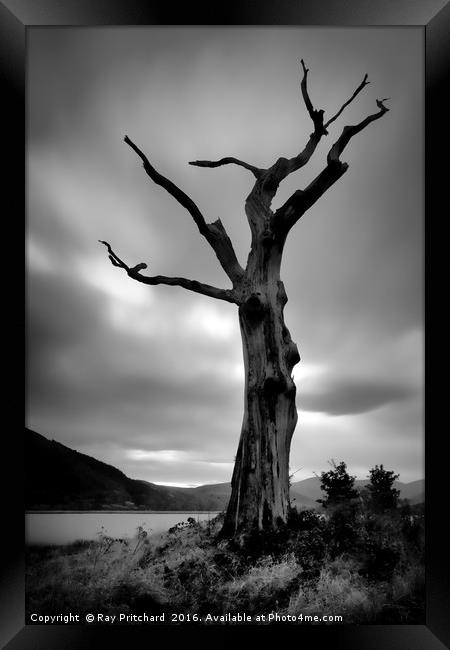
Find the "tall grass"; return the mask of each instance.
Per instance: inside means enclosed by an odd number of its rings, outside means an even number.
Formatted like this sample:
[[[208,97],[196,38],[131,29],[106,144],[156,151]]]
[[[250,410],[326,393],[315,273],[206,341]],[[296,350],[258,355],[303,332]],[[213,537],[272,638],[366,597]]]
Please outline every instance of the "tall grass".
[[[344,623],[422,623],[424,619],[423,593],[424,589],[423,550],[417,530],[417,522],[391,519],[374,527],[373,522],[359,523],[352,547],[338,553],[329,533],[329,525],[312,512],[294,515],[293,523],[278,538],[252,549],[241,549],[216,538],[222,522],[220,517],[208,522],[197,522],[192,519],[164,534],[150,535],[141,527],[132,540],[113,539],[103,529],[95,542],[80,542],[64,547],[30,547],[27,552],[26,604],[28,613],[135,613],[154,614],[176,612],[222,615],[231,612],[245,612],[250,615],[276,612],[283,614],[341,615]],[[372,526],[372,538],[367,537],[367,526]]]
[[[352,548],[338,553],[329,533],[329,524],[312,512],[297,513],[283,534],[251,549],[240,549],[224,541],[218,542],[216,537],[221,525],[220,517],[206,523],[191,519],[164,534],[150,535],[141,526],[131,540],[112,539],[103,528],[94,542],[80,542],[64,547],[30,547],[27,553],[26,604],[28,613],[136,613],[155,614],[177,612],[222,615],[231,612],[244,612],[251,615],[275,612],[280,614],[341,615],[344,623],[422,623],[424,616],[424,575],[418,523],[410,518],[392,518],[358,522]]]

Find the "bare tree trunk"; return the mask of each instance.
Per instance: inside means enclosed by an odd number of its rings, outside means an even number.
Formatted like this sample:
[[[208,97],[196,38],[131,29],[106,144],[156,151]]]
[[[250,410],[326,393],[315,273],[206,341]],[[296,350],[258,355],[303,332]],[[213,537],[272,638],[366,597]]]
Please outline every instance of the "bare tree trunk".
[[[259,232],[254,240],[248,262],[246,274],[246,298],[239,308],[239,319],[242,338],[245,372],[245,408],[241,433],[232,480],[232,491],[222,532],[223,536],[234,536],[243,540],[248,532],[274,529],[287,520],[289,504],[289,455],[292,436],[297,422],[296,389],[291,373],[294,366],[300,359],[298,351],[284,322],[283,310],[288,298],[279,276],[284,237],[262,237]],[[264,224],[264,220],[258,220],[258,225]]]

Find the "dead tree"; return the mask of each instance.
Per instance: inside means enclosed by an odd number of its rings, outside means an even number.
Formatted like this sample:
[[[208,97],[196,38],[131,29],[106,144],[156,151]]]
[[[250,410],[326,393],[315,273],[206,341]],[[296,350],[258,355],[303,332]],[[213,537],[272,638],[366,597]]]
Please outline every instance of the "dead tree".
[[[300,360],[299,352],[284,321],[283,310],[288,298],[279,274],[283,250],[288,233],[304,214],[348,169],[348,164],[339,159],[351,138],[388,111],[381,99],[376,101],[378,110],[355,125],[346,126],[329,150],[324,168],[304,189],[298,190],[277,210],[271,210],[271,204],[281,182],[289,175],[307,164],[322,138],[328,135],[329,128],[369,82],[366,75],[350,97],[333,116],[326,120],[323,110],[316,110],[310,98],[307,85],[308,71],[302,59],[301,93],[314,128],[303,149],[293,158],[280,157],[269,168],[260,168],[233,157],[226,157],[216,161],[199,160],[188,163],[200,167],[214,168],[229,164],[238,165],[249,171],[256,179],[244,206],[251,233],[251,247],[245,268],[241,267],[221,219],[208,224],[194,201],[172,182],[157,171],[142,151],[126,136],[125,141],[142,160],[144,169],[152,181],[161,186],[189,212],[200,232],[213,249],[222,267],[232,283],[232,289],[223,289],[181,277],[147,276],[140,272],[148,267],[143,262],[131,268],[114,252],[109,243],[101,241],[108,248],[110,263],[125,270],[132,279],[145,284],[178,286],[217,299],[237,304],[245,369],[245,400],[243,421],[232,479],[232,492],[226,513],[223,534],[243,541],[249,533],[276,529],[287,520],[289,507],[289,457],[291,440],[297,422],[296,389],[292,375],[293,368]]]

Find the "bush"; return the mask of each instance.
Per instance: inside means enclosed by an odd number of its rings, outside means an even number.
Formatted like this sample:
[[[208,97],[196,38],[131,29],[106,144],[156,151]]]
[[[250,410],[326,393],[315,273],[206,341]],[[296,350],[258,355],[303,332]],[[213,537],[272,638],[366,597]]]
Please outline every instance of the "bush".
[[[288,522],[288,525],[291,532],[290,547],[298,562],[302,568],[305,578],[313,577],[318,575],[322,564],[328,549],[328,545],[329,531],[327,522],[315,511],[301,510],[303,511],[291,511]]]
[[[396,569],[400,563],[407,561],[408,551],[407,544],[401,533],[401,521],[397,512],[375,516],[370,513],[364,518],[360,531],[359,537],[355,546],[355,550],[359,555],[363,566],[362,570],[369,579],[380,580],[391,580]]]
[[[302,585],[296,594],[292,596],[286,612],[292,615],[304,614],[321,617],[325,615],[339,615],[343,617],[343,623],[347,624],[358,623],[369,623],[374,621],[382,605],[382,595],[372,586],[363,580],[357,570],[357,565],[353,559],[346,556],[342,556],[325,564],[320,573],[318,581],[312,585]]]
[[[250,614],[259,613],[268,613],[274,610],[287,605],[293,588],[297,586],[302,570],[293,554],[288,554],[281,558],[266,557],[260,560],[244,574],[225,583],[218,591],[214,600],[222,612],[233,611],[244,611]]]

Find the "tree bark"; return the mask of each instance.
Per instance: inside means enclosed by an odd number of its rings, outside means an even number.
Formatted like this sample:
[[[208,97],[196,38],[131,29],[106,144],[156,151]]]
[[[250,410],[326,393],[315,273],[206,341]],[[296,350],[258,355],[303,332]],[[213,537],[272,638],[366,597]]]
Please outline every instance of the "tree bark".
[[[258,183],[246,203],[246,209],[253,236],[252,246],[247,264],[239,310],[239,318],[243,347],[245,378],[244,416],[232,480],[232,491],[221,535],[243,541],[249,532],[274,530],[287,521],[289,505],[289,456],[291,440],[297,422],[296,389],[292,376],[292,369],[300,359],[296,344],[292,340],[285,324],[283,312],[287,299],[283,283],[280,279],[280,267],[285,238],[284,234],[276,232],[273,226],[273,215],[260,197]]]

